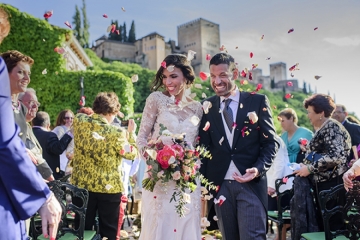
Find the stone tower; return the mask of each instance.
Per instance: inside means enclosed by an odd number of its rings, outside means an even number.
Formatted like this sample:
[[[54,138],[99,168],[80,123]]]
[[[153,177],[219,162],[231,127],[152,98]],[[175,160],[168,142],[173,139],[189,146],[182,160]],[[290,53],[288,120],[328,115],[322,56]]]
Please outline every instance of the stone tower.
[[[282,62],[280,62],[276,63],[270,64],[270,79],[274,79],[275,83],[276,83],[282,80],[286,80],[287,79],[286,64]]]
[[[219,52],[220,42],[220,35],[219,24],[217,24],[201,18],[197,19],[181,25],[177,27],[178,31],[178,45],[182,53],[187,54],[188,50],[192,50],[196,52],[195,58],[192,61],[192,65],[197,76],[201,71],[209,72],[208,61],[206,61],[206,55],[209,54],[212,56]]]

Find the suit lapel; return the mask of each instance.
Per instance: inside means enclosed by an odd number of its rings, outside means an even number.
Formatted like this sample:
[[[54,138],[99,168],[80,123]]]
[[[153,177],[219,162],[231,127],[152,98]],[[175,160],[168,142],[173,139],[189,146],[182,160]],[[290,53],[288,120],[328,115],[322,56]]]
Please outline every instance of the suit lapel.
[[[221,138],[221,136],[224,137],[223,146],[225,142],[225,144],[229,150],[231,150],[230,145],[227,138],[222,118],[220,111],[220,97],[216,96],[214,102],[212,103],[213,105],[211,109],[210,110],[212,114],[211,114],[213,117],[213,123],[210,124],[214,124],[218,130],[220,136],[219,141]]]
[[[249,105],[250,97],[249,99],[250,93],[246,92],[241,92],[240,94],[239,105],[236,118],[236,122],[237,126],[236,126],[234,135],[232,147],[234,148],[235,147],[238,140],[241,135],[241,131],[244,125],[245,119],[246,119],[249,107],[250,103]]]

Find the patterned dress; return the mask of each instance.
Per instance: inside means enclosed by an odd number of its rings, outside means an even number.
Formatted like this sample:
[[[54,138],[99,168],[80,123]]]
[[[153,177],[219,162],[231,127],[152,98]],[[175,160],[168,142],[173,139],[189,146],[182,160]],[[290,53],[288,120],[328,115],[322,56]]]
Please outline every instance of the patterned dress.
[[[163,240],[201,239],[200,214],[200,186],[191,195],[191,201],[186,206],[187,209],[184,217],[180,218],[176,211],[174,201],[170,202],[171,197],[175,186],[175,182],[170,182],[165,185],[157,182],[153,192],[142,189],[142,226],[140,240],[146,240],[150,239]],[[146,146],[148,139],[155,139],[159,136],[160,124],[163,124],[168,130],[174,134],[186,133],[185,141],[194,143],[198,133],[198,125],[203,113],[201,104],[192,100],[185,102],[175,103],[173,98],[167,96],[160,92],[154,92],[147,98],[145,107],[143,112],[143,116],[138,135],[137,144],[139,149]],[[147,173],[145,173],[145,178],[147,177]]]

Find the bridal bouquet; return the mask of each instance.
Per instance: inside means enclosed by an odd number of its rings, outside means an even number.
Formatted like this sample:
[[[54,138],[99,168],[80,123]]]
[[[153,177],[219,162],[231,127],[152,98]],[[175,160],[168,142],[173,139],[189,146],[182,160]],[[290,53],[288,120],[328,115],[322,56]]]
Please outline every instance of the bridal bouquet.
[[[156,183],[159,181],[163,184],[172,180],[175,181],[176,185],[170,201],[176,201],[176,212],[183,218],[185,211],[185,206],[189,199],[189,195],[184,191],[188,189],[192,192],[197,188],[196,179],[203,179],[199,171],[201,163],[200,157],[204,157],[211,158],[211,154],[203,147],[199,146],[195,148],[189,143],[184,140],[186,134],[173,134],[162,125],[159,126],[161,127],[159,136],[156,140],[150,141],[145,149],[144,154],[148,168],[149,177],[143,180],[142,184],[145,189],[149,191],[153,191]]]

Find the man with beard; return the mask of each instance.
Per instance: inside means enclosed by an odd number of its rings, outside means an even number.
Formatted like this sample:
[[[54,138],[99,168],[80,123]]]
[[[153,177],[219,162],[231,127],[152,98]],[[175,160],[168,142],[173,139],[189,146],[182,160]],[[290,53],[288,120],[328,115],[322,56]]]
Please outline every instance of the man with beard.
[[[266,239],[267,199],[267,186],[266,173],[276,155],[279,144],[275,138],[275,131],[269,102],[266,96],[256,93],[240,92],[235,83],[239,73],[233,57],[226,53],[215,54],[210,61],[210,73],[211,85],[216,94],[203,102],[204,113],[199,130],[200,143],[209,149],[213,159],[204,159],[200,171],[208,180],[218,186],[217,193],[213,192],[215,199],[208,202],[209,220],[213,219],[211,214],[215,208],[218,224],[224,240]]]

